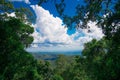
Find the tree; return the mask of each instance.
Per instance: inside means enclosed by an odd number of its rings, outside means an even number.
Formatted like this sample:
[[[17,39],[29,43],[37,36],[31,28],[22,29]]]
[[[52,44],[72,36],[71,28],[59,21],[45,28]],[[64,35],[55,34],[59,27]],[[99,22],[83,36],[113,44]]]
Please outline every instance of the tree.
[[[101,79],[100,77],[104,76],[104,74],[103,70],[104,72],[103,67],[104,69],[103,63],[106,61],[103,61],[103,60],[107,54],[107,50],[109,49],[107,42],[107,40],[103,39],[99,40],[101,41],[93,40],[92,41],[85,44],[85,47],[83,51],[82,50],[82,55],[84,58],[85,67],[84,67],[86,71],[86,72],[90,79],[98,80],[102,80]]]
[[[110,3],[114,3],[113,2],[112,0],[105,0],[107,1],[101,0],[85,0],[86,5],[84,6],[79,5],[76,7],[77,11],[77,15],[72,17],[72,18],[63,14],[64,13],[65,3],[64,5],[64,0],[61,0],[61,3],[57,3],[56,6],[57,10],[63,18],[65,23],[69,26],[73,23],[79,24],[79,20],[83,21],[82,27],[85,28],[89,27],[85,24],[90,20],[95,21],[97,20],[105,35],[106,36],[102,39],[98,41],[96,40],[92,40],[92,41],[85,44],[85,47],[82,53],[82,56],[76,56],[70,64],[68,64],[69,60],[65,56],[61,55],[59,57],[56,61],[56,66],[55,70],[51,69],[50,64],[49,62],[45,62],[37,61],[33,58],[34,57],[24,50],[24,48],[29,46],[29,45],[33,40],[33,38],[29,35],[33,33],[33,28],[28,25],[22,21],[26,21],[26,17],[24,13],[25,12],[21,13],[25,10],[23,8],[19,9],[15,9],[13,5],[9,2],[5,0],[0,1],[0,9],[3,14],[0,14],[0,66],[0,79],[3,80],[55,80],[64,80],[62,79],[69,80],[120,80],[119,76],[120,72],[120,59],[119,61],[120,55],[120,38],[119,40],[120,34],[120,4],[120,0],[117,0],[114,5],[113,4],[114,8],[113,11],[110,7]],[[16,11],[16,18],[10,17],[6,14],[13,12],[14,11]],[[49,0],[41,0],[40,4],[42,4],[42,2],[46,2]],[[103,7],[102,5],[106,6],[103,11]],[[101,16],[106,15],[106,18]],[[86,18],[84,17],[87,16]]]
[[[69,65],[67,57],[63,55],[59,55],[59,57],[57,59],[55,63],[56,68],[55,69],[55,73],[60,74],[58,75],[62,75],[62,73],[66,70]]]
[[[54,75],[53,78],[53,80],[63,80],[63,78],[59,75]]]
[[[12,12],[15,11],[12,4],[9,2],[5,0],[2,0],[0,3],[1,6],[0,6],[2,14],[0,14],[1,19],[0,20],[0,80],[32,80],[40,80],[39,74],[37,72],[36,67],[36,63],[37,63],[35,59],[34,59],[32,55],[25,51],[24,48],[29,46],[33,40],[32,36],[30,36],[33,32],[33,28],[29,25],[23,22],[19,17],[15,18],[13,17],[9,17],[7,14]]]
[[[52,68],[50,67],[50,63],[47,61],[39,61],[38,59],[37,66],[37,70],[38,74],[42,76],[43,78],[43,80],[53,80],[53,73],[54,75]]]
[[[119,71],[120,64],[119,60],[118,60],[120,56],[119,57],[120,49],[120,15],[120,0],[115,0],[117,1],[111,0],[105,0],[107,1],[101,0],[85,0],[86,5],[85,6],[81,6],[81,5],[76,7],[77,9],[77,13],[79,13],[72,18],[66,17],[68,18],[67,19],[71,19],[67,21],[68,27],[70,27],[69,25],[75,22],[77,24],[79,24],[79,22],[76,22],[80,20],[84,23],[79,26],[80,27],[87,28],[89,27],[85,24],[90,20],[95,21],[97,20],[98,21],[98,25],[102,28],[105,35],[105,36],[106,37],[99,41],[93,40],[91,40],[93,41],[86,44],[85,45],[85,49],[83,51],[83,57],[86,57],[85,61],[86,63],[87,74],[89,75],[91,79],[98,80],[119,80],[118,74],[120,73]],[[115,8],[111,8],[112,5]],[[103,15],[106,15],[106,17],[103,17]],[[87,18],[85,17],[86,15],[87,17]],[[62,18],[65,19],[66,19],[66,18]],[[65,21],[67,20],[63,20]],[[77,78],[78,80],[78,77]]]

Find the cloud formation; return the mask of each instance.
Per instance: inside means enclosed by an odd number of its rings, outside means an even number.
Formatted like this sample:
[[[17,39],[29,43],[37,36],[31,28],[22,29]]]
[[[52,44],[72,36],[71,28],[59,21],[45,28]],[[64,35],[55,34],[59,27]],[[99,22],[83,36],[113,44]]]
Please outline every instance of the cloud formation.
[[[37,17],[36,22],[33,26],[35,31],[34,32],[32,35],[34,38],[34,42],[32,43],[35,43],[35,44],[31,45],[33,46],[33,48],[29,48],[26,50],[31,51],[60,51],[74,51],[79,50],[79,51],[83,49],[83,47],[84,43],[88,42],[92,40],[94,38],[99,40],[100,39],[104,36],[101,29],[97,27],[96,22],[89,21],[87,25],[90,27],[88,33],[88,29],[83,29],[79,28],[79,29],[75,31],[77,32],[71,35],[68,35],[67,32],[67,28],[63,27],[65,26],[62,21],[59,17],[55,17],[51,14],[50,14],[48,10],[46,10],[43,8],[37,5],[33,5],[30,7],[32,7],[35,12],[35,13]],[[37,42],[38,43],[40,44],[36,45]]]
[[[10,13],[7,13],[7,16],[12,17],[16,17],[15,12],[11,12],[13,13],[8,14]]]
[[[45,10],[41,7],[40,8],[37,4],[36,6],[32,6],[32,7],[35,12],[37,17],[36,22],[35,26],[34,24],[35,32],[33,34],[35,40],[33,41],[35,42],[39,42],[39,43],[43,42],[41,43],[46,42],[61,43],[70,43],[71,41],[71,40],[68,34],[67,33],[67,28],[65,28],[61,19],[57,17],[52,17],[54,16],[50,14],[49,11]]]
[[[14,1],[21,2],[25,2],[26,4],[30,4],[30,1],[28,0],[8,0],[14,2]]]

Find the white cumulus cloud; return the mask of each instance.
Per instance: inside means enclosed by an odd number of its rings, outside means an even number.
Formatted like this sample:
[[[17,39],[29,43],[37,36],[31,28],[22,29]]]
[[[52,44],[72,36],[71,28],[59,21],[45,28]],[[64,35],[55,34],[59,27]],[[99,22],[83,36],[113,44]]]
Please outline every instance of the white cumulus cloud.
[[[8,0],[11,1],[15,2],[13,1],[20,2],[25,2],[26,4],[30,4],[30,1],[28,0]]]
[[[35,12],[37,17],[36,22],[35,26],[34,24],[35,32],[33,34],[35,40],[33,41],[36,42],[41,42],[39,43],[43,42],[47,42],[62,43],[70,43],[71,41],[71,40],[68,34],[67,33],[67,28],[65,28],[61,19],[57,17],[55,17],[48,12],[50,11],[44,10],[41,6],[40,8],[37,4],[36,6],[32,6],[32,7]]]
[[[85,29],[83,29],[79,28],[75,35],[79,35],[78,31],[79,32],[85,33],[84,34],[84,36],[80,37],[79,37],[77,41],[81,40],[85,42],[92,41],[90,40],[95,39],[99,40],[105,35],[102,33],[102,29],[97,26],[97,22],[88,21],[87,26],[89,26],[89,28]]]
[[[35,48],[29,48],[26,50],[31,51],[69,51],[82,50],[83,48],[84,43],[88,42],[92,40],[94,38],[99,40],[100,39],[104,36],[101,29],[97,27],[96,22],[89,21],[87,25],[89,26],[89,31],[88,33],[88,29],[81,29],[79,28],[74,34],[70,35],[67,34],[67,28],[63,27],[65,26],[62,21],[59,17],[55,17],[51,14],[50,14],[48,10],[46,10],[43,8],[37,5],[33,5],[30,7],[32,7],[35,12],[35,13],[37,17],[36,22],[33,26],[34,26],[34,30],[35,30],[33,34],[32,35],[34,38],[34,42],[32,43],[41,43],[38,46],[34,45],[32,46]]]
[[[15,12],[11,12],[13,13],[8,14],[10,13],[7,13],[7,16],[12,17],[16,17]]]

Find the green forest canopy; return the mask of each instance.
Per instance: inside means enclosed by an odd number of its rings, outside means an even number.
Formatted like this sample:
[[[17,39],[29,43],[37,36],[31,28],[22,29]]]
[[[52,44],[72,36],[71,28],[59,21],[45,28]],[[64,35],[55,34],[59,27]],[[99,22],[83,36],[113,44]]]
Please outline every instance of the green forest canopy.
[[[33,40],[33,37],[29,35],[32,34],[34,30],[33,29],[29,24],[25,24],[25,21],[27,21],[24,16],[26,12],[24,14],[24,8],[19,9],[15,9],[13,5],[9,2],[5,0],[1,0],[0,5],[0,9],[3,14],[0,14],[0,80],[120,80],[119,76],[120,72],[120,0],[116,0],[118,1],[114,4],[113,12],[109,7],[112,0],[106,0],[106,4],[105,13],[103,14],[109,13],[109,15],[108,16],[104,18],[99,16],[99,13],[103,10],[101,7],[104,2],[103,0],[85,0],[86,4],[86,6],[78,6],[78,10],[82,10],[83,11],[78,11],[78,14],[72,18],[71,18],[64,16],[63,11],[65,7],[61,7],[60,5],[65,5],[63,0],[61,0],[61,4],[56,4],[56,8],[59,8],[58,11],[63,18],[65,23],[68,25],[73,24],[71,23],[76,22],[77,25],[76,19],[78,21],[77,19],[81,19],[84,22],[83,27],[86,27],[85,23],[90,20],[98,20],[98,24],[102,26],[103,31],[105,35],[102,39],[98,41],[96,40],[92,40],[92,41],[85,44],[85,47],[83,51],[81,56],[77,56],[72,58],[71,59],[61,54],[55,62],[54,68],[52,67],[51,66],[50,62],[46,61],[42,61],[34,59],[34,57],[30,54],[24,50],[24,48],[29,46],[29,44],[31,44]],[[15,12],[17,17],[16,18],[7,16],[6,12],[8,13]],[[84,16],[88,11],[89,13],[88,18],[84,20]],[[40,0],[39,6],[42,2],[46,2],[48,0]],[[67,19],[71,20],[70,23],[65,22]],[[103,22],[101,21],[103,18]]]

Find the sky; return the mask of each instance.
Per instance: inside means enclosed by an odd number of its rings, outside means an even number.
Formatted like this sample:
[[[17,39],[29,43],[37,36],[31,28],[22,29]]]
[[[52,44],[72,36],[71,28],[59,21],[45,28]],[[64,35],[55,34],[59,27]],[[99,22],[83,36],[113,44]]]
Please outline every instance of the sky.
[[[92,31],[88,33],[88,30],[86,29],[80,29],[82,28],[76,29],[74,28],[70,30],[67,28],[65,28],[65,24],[64,24],[62,19],[59,16],[56,10],[53,2],[52,1],[47,3],[42,4],[42,6],[38,6],[37,3],[38,0],[8,0],[12,2],[13,2],[16,7],[20,7],[21,6],[30,8],[32,12],[33,12],[36,17],[36,21],[31,25],[34,29],[34,33],[32,35],[34,39],[33,43],[30,48],[25,49],[30,52],[59,52],[66,51],[71,52],[82,51],[84,48],[84,44],[92,40],[93,39],[97,39],[97,40],[101,39],[104,35],[102,32],[102,29],[97,27],[96,23],[98,22],[94,22],[90,21],[86,24],[91,27],[90,28],[89,30]],[[84,4],[82,0],[65,0],[66,4],[66,8],[64,12],[66,14],[70,16],[76,15],[75,14],[75,6],[78,4]],[[11,15],[13,15],[12,13]]]

